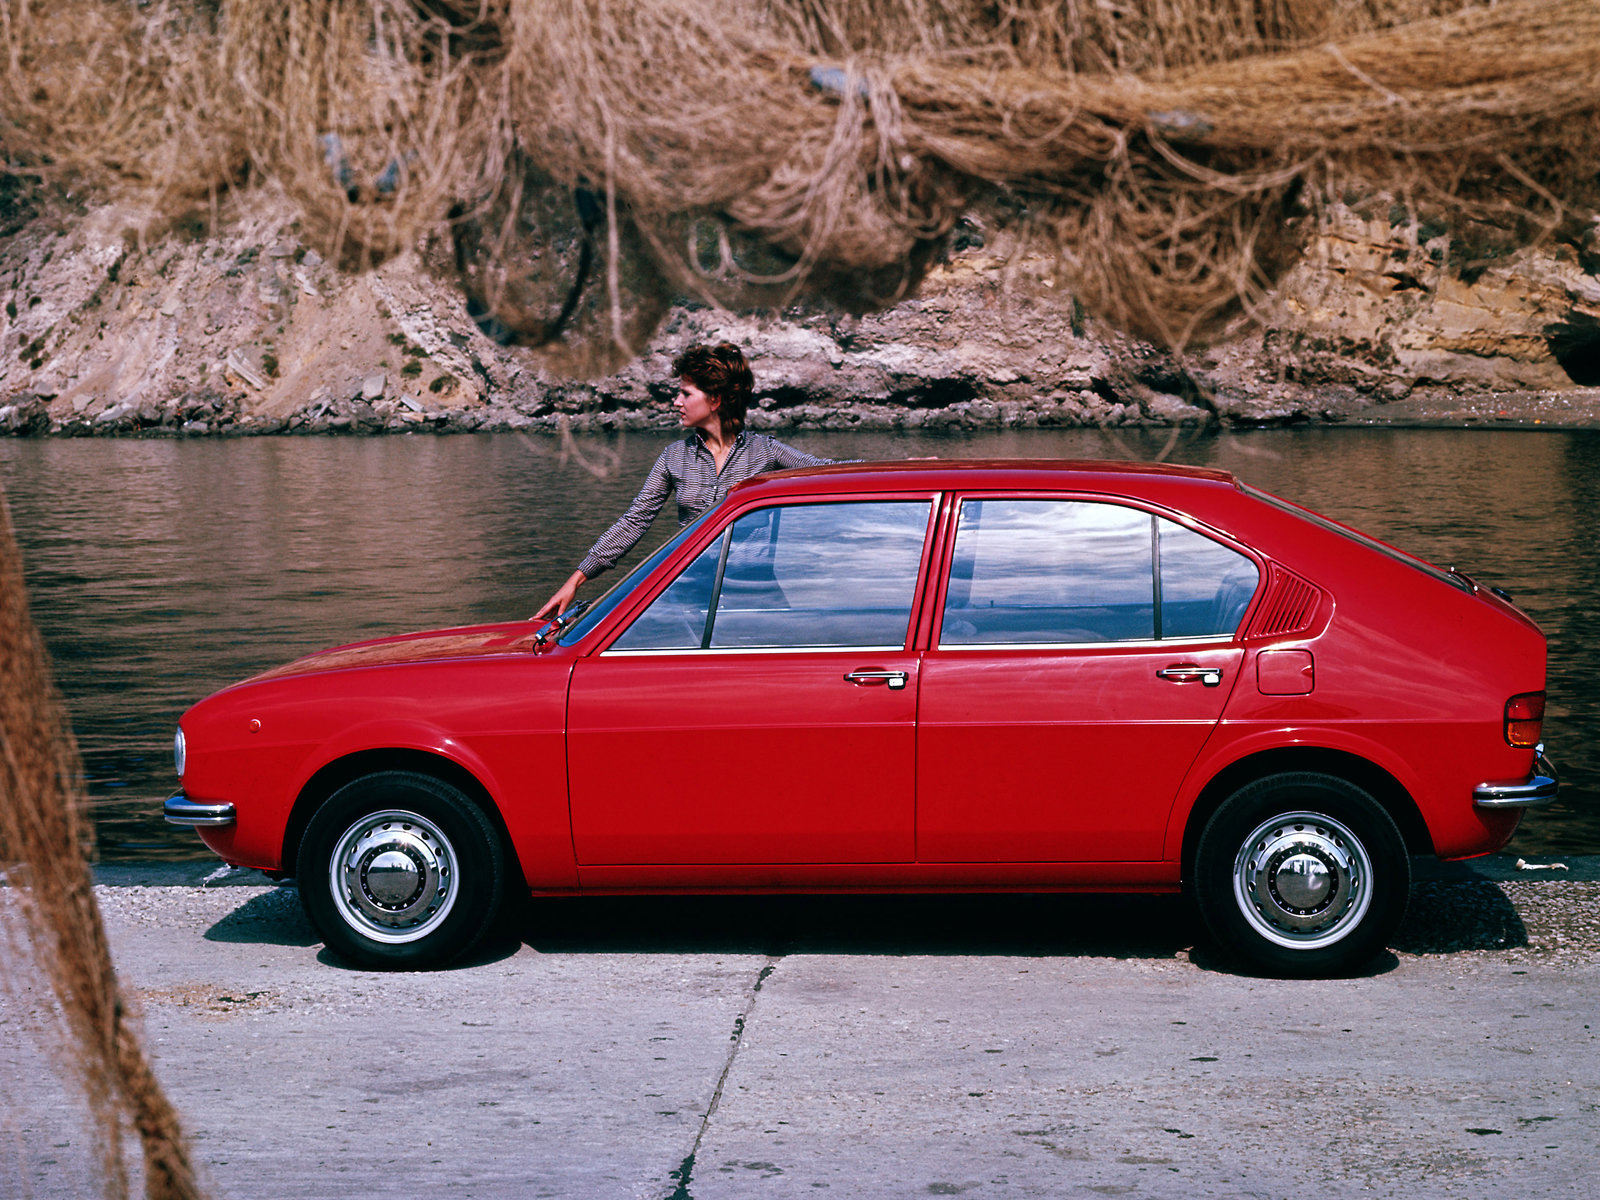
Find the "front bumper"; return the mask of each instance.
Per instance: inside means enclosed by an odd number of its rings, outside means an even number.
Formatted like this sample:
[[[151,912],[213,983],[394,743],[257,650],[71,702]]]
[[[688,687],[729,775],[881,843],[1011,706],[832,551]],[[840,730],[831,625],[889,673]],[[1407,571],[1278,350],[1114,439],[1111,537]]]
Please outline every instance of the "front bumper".
[[[191,801],[180,791],[166,799],[163,806],[165,819],[172,824],[197,827],[213,827],[234,825],[236,821],[235,806],[231,803],[205,804]]]
[[[1511,783],[1483,783],[1474,788],[1474,804],[1479,807],[1494,809],[1542,807],[1551,803],[1558,797],[1559,781],[1556,771],[1544,753],[1544,749],[1542,745],[1537,748],[1533,771],[1526,781]]]

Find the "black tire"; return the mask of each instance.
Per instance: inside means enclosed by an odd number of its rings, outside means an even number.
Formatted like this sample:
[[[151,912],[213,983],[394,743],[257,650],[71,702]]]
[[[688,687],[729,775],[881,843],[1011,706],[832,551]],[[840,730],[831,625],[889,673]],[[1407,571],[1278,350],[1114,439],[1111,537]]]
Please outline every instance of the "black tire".
[[[1370,794],[1345,779],[1315,772],[1275,774],[1252,782],[1229,796],[1208,820],[1197,844],[1192,892],[1206,926],[1224,953],[1250,968],[1289,978],[1345,974],[1366,964],[1384,949],[1404,914],[1410,886],[1410,860],[1395,820]]]
[[[457,788],[432,776],[404,771],[382,771],[357,778],[334,793],[313,815],[301,843],[297,864],[299,888],[305,910],[329,948],[364,965],[383,968],[414,969],[440,966],[468,952],[492,927],[505,890],[505,854],[499,834],[482,809]]]

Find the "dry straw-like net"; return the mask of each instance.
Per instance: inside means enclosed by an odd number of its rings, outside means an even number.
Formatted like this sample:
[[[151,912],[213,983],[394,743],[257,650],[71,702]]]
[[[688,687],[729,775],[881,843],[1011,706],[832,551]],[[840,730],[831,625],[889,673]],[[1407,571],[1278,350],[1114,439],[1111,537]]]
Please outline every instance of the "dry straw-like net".
[[[1133,330],[1178,346],[1260,299],[1305,246],[1330,195],[1386,190],[1419,219],[1472,222],[1502,249],[1532,241],[1595,206],[1600,124],[1600,6],[1589,0],[539,0],[0,1],[8,66],[0,141],[15,165],[144,189],[160,212],[249,183],[275,182],[301,206],[307,229],[353,265],[379,260],[448,225],[463,287],[509,341],[567,347],[595,362],[638,350],[675,293],[737,305],[782,304],[806,293],[859,309],[889,304],[913,288],[962,212],[986,212],[1057,253],[1080,301]]]
[[[46,654],[29,616],[20,561],[4,497],[0,491],[0,867],[7,885],[0,894],[0,947],[6,955],[0,990],[31,978],[47,979],[72,1045],[63,1064],[82,1078],[94,1120],[106,1196],[128,1195],[128,1174],[122,1156],[122,1133],[131,1124],[143,1148],[145,1194],[153,1200],[185,1200],[199,1195],[177,1115],[164,1095],[142,1049],[112,965],[85,855],[82,790],[77,752],[59,696],[51,685]]]

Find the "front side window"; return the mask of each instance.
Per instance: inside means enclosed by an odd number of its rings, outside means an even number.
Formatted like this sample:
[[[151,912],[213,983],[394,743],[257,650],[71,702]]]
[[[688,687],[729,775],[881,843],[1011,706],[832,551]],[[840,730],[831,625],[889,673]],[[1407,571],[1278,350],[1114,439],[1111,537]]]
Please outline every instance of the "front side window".
[[[740,518],[698,556],[615,643],[612,650],[900,648],[905,643],[931,508],[927,501],[885,501],[793,505],[757,510]]]
[[[613,648],[696,649],[701,647],[722,547],[725,539],[719,539],[702,551],[615,643]]]
[[[690,524],[680,531],[598,598],[578,620],[558,637],[557,643],[564,646],[575,644],[585,636],[623,600],[632,594],[634,588],[651,574],[681,545],[694,537],[702,526],[713,517],[718,509],[712,508],[703,513]]]
[[[1258,570],[1247,557],[1169,520],[1121,505],[1076,500],[970,499],[962,502],[940,634],[941,646],[1098,643],[1231,635],[1255,590]]]

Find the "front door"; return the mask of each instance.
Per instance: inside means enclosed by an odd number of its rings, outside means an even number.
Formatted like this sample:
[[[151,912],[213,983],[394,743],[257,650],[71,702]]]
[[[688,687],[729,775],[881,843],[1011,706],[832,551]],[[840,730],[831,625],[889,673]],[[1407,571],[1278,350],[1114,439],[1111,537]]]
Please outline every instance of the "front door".
[[[569,699],[568,756],[574,845],[581,865],[906,863],[913,858],[917,656],[906,649],[932,508],[929,498],[782,505],[756,510],[731,523],[606,649],[576,664]]]

